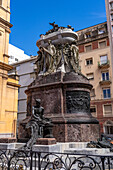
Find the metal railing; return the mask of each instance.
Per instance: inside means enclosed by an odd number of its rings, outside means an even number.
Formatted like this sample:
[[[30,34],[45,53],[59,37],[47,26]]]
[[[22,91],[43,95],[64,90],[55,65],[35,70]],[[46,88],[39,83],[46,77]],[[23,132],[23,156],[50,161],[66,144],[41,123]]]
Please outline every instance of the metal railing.
[[[100,62],[98,60],[98,67],[100,67],[105,65],[109,65],[110,63],[110,61],[108,60],[104,60]]]
[[[5,170],[29,170],[112,170],[113,168],[113,154],[109,155],[89,155],[83,154],[65,153],[45,152],[23,151],[25,150],[0,150],[0,169]]]

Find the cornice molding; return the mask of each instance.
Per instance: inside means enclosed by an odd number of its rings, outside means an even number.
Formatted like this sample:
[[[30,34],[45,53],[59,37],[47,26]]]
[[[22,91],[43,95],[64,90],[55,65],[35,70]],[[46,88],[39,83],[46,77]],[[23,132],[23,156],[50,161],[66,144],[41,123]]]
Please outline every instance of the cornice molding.
[[[11,33],[11,32],[10,28],[9,28],[3,24],[1,23],[0,22],[0,27],[4,29],[5,29],[6,32]]]
[[[4,24],[4,25],[9,27],[10,29],[13,25],[12,24],[0,17],[0,22]]]
[[[0,73],[0,77],[5,78],[3,79],[8,79],[8,75],[4,73]]]
[[[15,87],[20,87],[22,85],[18,84],[11,82],[7,82],[7,85]]]
[[[4,57],[10,58],[10,56],[6,54],[3,54]]]
[[[10,14],[12,13],[6,9],[2,6],[0,4],[0,8],[4,10],[4,11],[9,13]]]
[[[10,65],[0,61],[0,69],[7,70],[5,71],[9,71],[14,68],[12,67],[14,66],[10,66]]]

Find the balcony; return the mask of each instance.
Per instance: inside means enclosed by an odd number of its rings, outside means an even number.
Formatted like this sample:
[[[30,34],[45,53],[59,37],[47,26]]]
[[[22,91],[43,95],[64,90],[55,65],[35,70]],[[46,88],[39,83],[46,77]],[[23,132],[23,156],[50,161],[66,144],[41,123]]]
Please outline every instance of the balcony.
[[[110,85],[111,84],[111,80],[102,80],[98,83],[101,85]]]
[[[100,69],[105,68],[109,68],[110,67],[110,63],[108,59],[107,61],[99,62],[98,63],[98,68]]]

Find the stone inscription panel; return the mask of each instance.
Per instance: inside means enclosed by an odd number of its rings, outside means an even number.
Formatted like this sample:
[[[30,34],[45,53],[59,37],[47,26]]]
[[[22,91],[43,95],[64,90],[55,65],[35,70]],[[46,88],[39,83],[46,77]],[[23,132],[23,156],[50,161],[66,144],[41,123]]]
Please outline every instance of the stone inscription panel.
[[[66,112],[69,113],[76,113],[85,112],[90,113],[90,93],[86,91],[67,91],[66,94]]]

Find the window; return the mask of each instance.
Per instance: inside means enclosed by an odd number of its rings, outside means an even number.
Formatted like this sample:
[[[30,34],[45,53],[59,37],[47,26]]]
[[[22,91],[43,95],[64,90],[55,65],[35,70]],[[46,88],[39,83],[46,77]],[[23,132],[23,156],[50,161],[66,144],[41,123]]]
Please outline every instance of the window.
[[[102,75],[102,81],[106,81],[109,80],[109,72],[103,72]]]
[[[113,125],[111,126],[105,126],[105,133],[108,134],[113,134]]]
[[[99,47],[102,48],[106,47],[106,41],[101,41],[103,42],[99,42]]]
[[[113,22],[113,14],[111,14],[111,19]]]
[[[30,78],[36,79],[35,78],[35,73],[30,73]]]
[[[103,89],[103,97],[104,99],[112,97],[111,96],[110,88],[106,88],[108,89]]]
[[[18,100],[18,102],[18,110],[19,112],[19,108],[20,104]]]
[[[88,52],[92,50],[92,46],[90,45],[86,46],[85,47],[86,52]]]
[[[11,55],[10,58],[13,59],[14,59],[14,56]]]
[[[15,61],[18,61],[17,57],[16,59],[15,57]]]
[[[111,9],[113,9],[113,2],[110,3]]]
[[[17,120],[13,120],[13,127],[12,125],[13,129],[13,137],[17,137],[14,135],[16,135],[16,131],[17,127],[16,129],[17,125]]]
[[[91,57],[90,59],[86,59],[86,65],[90,65],[93,64],[93,59]]]
[[[90,73],[86,74],[86,75],[89,80],[93,80],[94,78],[94,74],[93,73]]]
[[[85,38],[87,38],[91,37],[91,33],[89,32],[88,31],[85,35]]]
[[[90,111],[92,115],[92,116],[96,117],[96,107],[95,106],[91,106]]]
[[[32,66],[34,66],[34,63],[32,62],[29,64]]]
[[[18,95],[20,92],[20,88],[18,88]]]
[[[17,66],[16,69],[17,72],[20,68],[20,66]]]
[[[101,28],[98,30],[98,34],[101,34],[105,33],[105,29],[103,28]]]
[[[112,26],[112,33],[113,31],[113,24]]]
[[[106,64],[108,60],[107,59],[107,55],[102,55],[104,56],[100,56],[100,62],[101,66],[102,64]]]
[[[90,96],[90,97],[94,97],[95,95],[95,89],[91,89]]]
[[[103,110],[104,108],[103,112],[105,116],[113,115],[112,114],[112,105],[110,104],[104,105],[104,106]]]
[[[107,121],[107,123],[105,123],[104,128],[105,134],[113,134],[113,123],[111,121]]]

